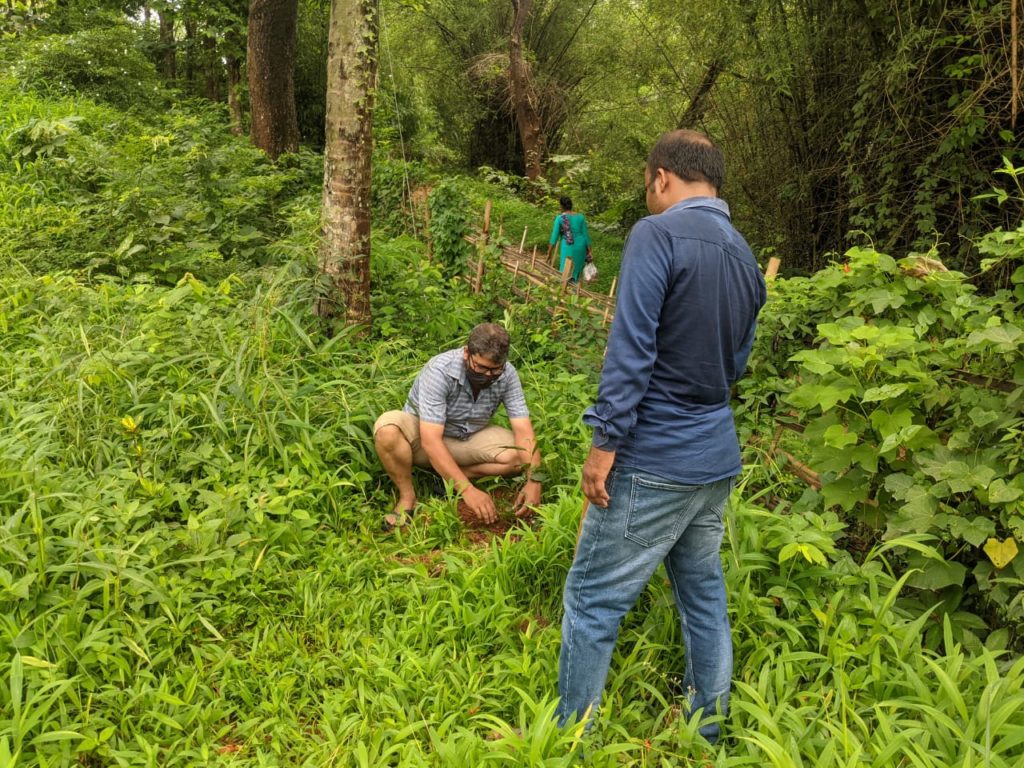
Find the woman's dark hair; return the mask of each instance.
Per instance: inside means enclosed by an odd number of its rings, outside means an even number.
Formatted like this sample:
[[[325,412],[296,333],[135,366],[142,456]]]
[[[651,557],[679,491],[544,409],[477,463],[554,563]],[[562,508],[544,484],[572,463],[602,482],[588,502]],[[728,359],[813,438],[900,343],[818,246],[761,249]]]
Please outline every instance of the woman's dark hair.
[[[572,210],[573,206],[573,202],[571,198],[567,196],[561,196],[559,199],[560,208],[564,211],[568,211]]]
[[[662,134],[650,152],[647,163],[648,175],[653,178],[659,167],[690,183],[700,181],[710,183],[718,192],[724,183],[725,169],[724,157],[719,149],[710,138],[698,132],[690,130],[677,130]]]
[[[498,364],[503,364],[507,359],[510,341],[508,332],[502,326],[492,323],[482,323],[473,328],[468,339],[467,348],[470,354],[481,356],[491,360]]]

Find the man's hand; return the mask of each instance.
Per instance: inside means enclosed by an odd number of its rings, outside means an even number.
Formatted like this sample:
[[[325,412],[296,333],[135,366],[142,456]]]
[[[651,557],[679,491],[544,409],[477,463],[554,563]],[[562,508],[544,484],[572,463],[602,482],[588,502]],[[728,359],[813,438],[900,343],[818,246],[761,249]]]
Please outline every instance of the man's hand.
[[[497,518],[497,511],[493,501],[489,494],[469,484],[461,492],[462,498],[469,510],[476,516],[478,520],[486,524],[494,522]]]
[[[528,480],[518,495],[514,507],[514,511],[517,517],[528,516],[540,503],[542,486],[539,482]]]
[[[590,502],[599,507],[606,507],[610,498],[605,486],[606,479],[614,463],[616,453],[612,451],[606,451],[592,447],[583,466],[582,475],[582,488],[585,496]]]

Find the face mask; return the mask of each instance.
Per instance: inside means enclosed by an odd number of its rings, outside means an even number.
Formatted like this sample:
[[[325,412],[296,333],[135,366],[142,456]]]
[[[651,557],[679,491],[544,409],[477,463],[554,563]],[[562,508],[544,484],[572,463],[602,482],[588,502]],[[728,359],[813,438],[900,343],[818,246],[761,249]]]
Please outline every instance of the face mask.
[[[472,370],[466,362],[465,369],[467,379],[475,390],[482,390],[487,388],[494,384],[498,377],[490,376]]]

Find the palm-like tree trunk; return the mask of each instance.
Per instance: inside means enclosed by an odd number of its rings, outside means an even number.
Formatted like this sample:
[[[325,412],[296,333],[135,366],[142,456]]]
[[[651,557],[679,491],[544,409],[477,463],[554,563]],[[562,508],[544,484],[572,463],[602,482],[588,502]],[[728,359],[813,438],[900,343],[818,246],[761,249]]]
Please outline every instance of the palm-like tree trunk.
[[[543,127],[536,94],[529,67],[523,54],[522,31],[532,7],[532,0],[511,0],[515,16],[510,35],[510,84],[512,100],[524,153],[524,162],[527,179],[536,180],[542,175],[545,156],[545,145]]]

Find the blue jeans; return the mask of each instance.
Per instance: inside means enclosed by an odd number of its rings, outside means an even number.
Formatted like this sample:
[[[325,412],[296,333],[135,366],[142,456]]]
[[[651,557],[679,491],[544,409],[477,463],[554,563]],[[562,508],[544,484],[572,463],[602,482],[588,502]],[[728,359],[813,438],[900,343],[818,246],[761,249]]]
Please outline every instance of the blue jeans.
[[[644,590],[659,563],[664,562],[679,613],[686,653],[683,683],[691,709],[703,708],[705,715],[727,714],[733,659],[720,550],[724,531],[723,514],[733,483],[733,477],[705,485],[688,486],[631,468],[614,468],[606,481],[611,501],[605,509],[591,504],[585,516],[573,564],[568,574],[563,597],[564,612],[559,667],[559,724],[592,715],[600,701],[621,621]],[[699,730],[712,744],[719,738],[719,723],[705,723]]]

